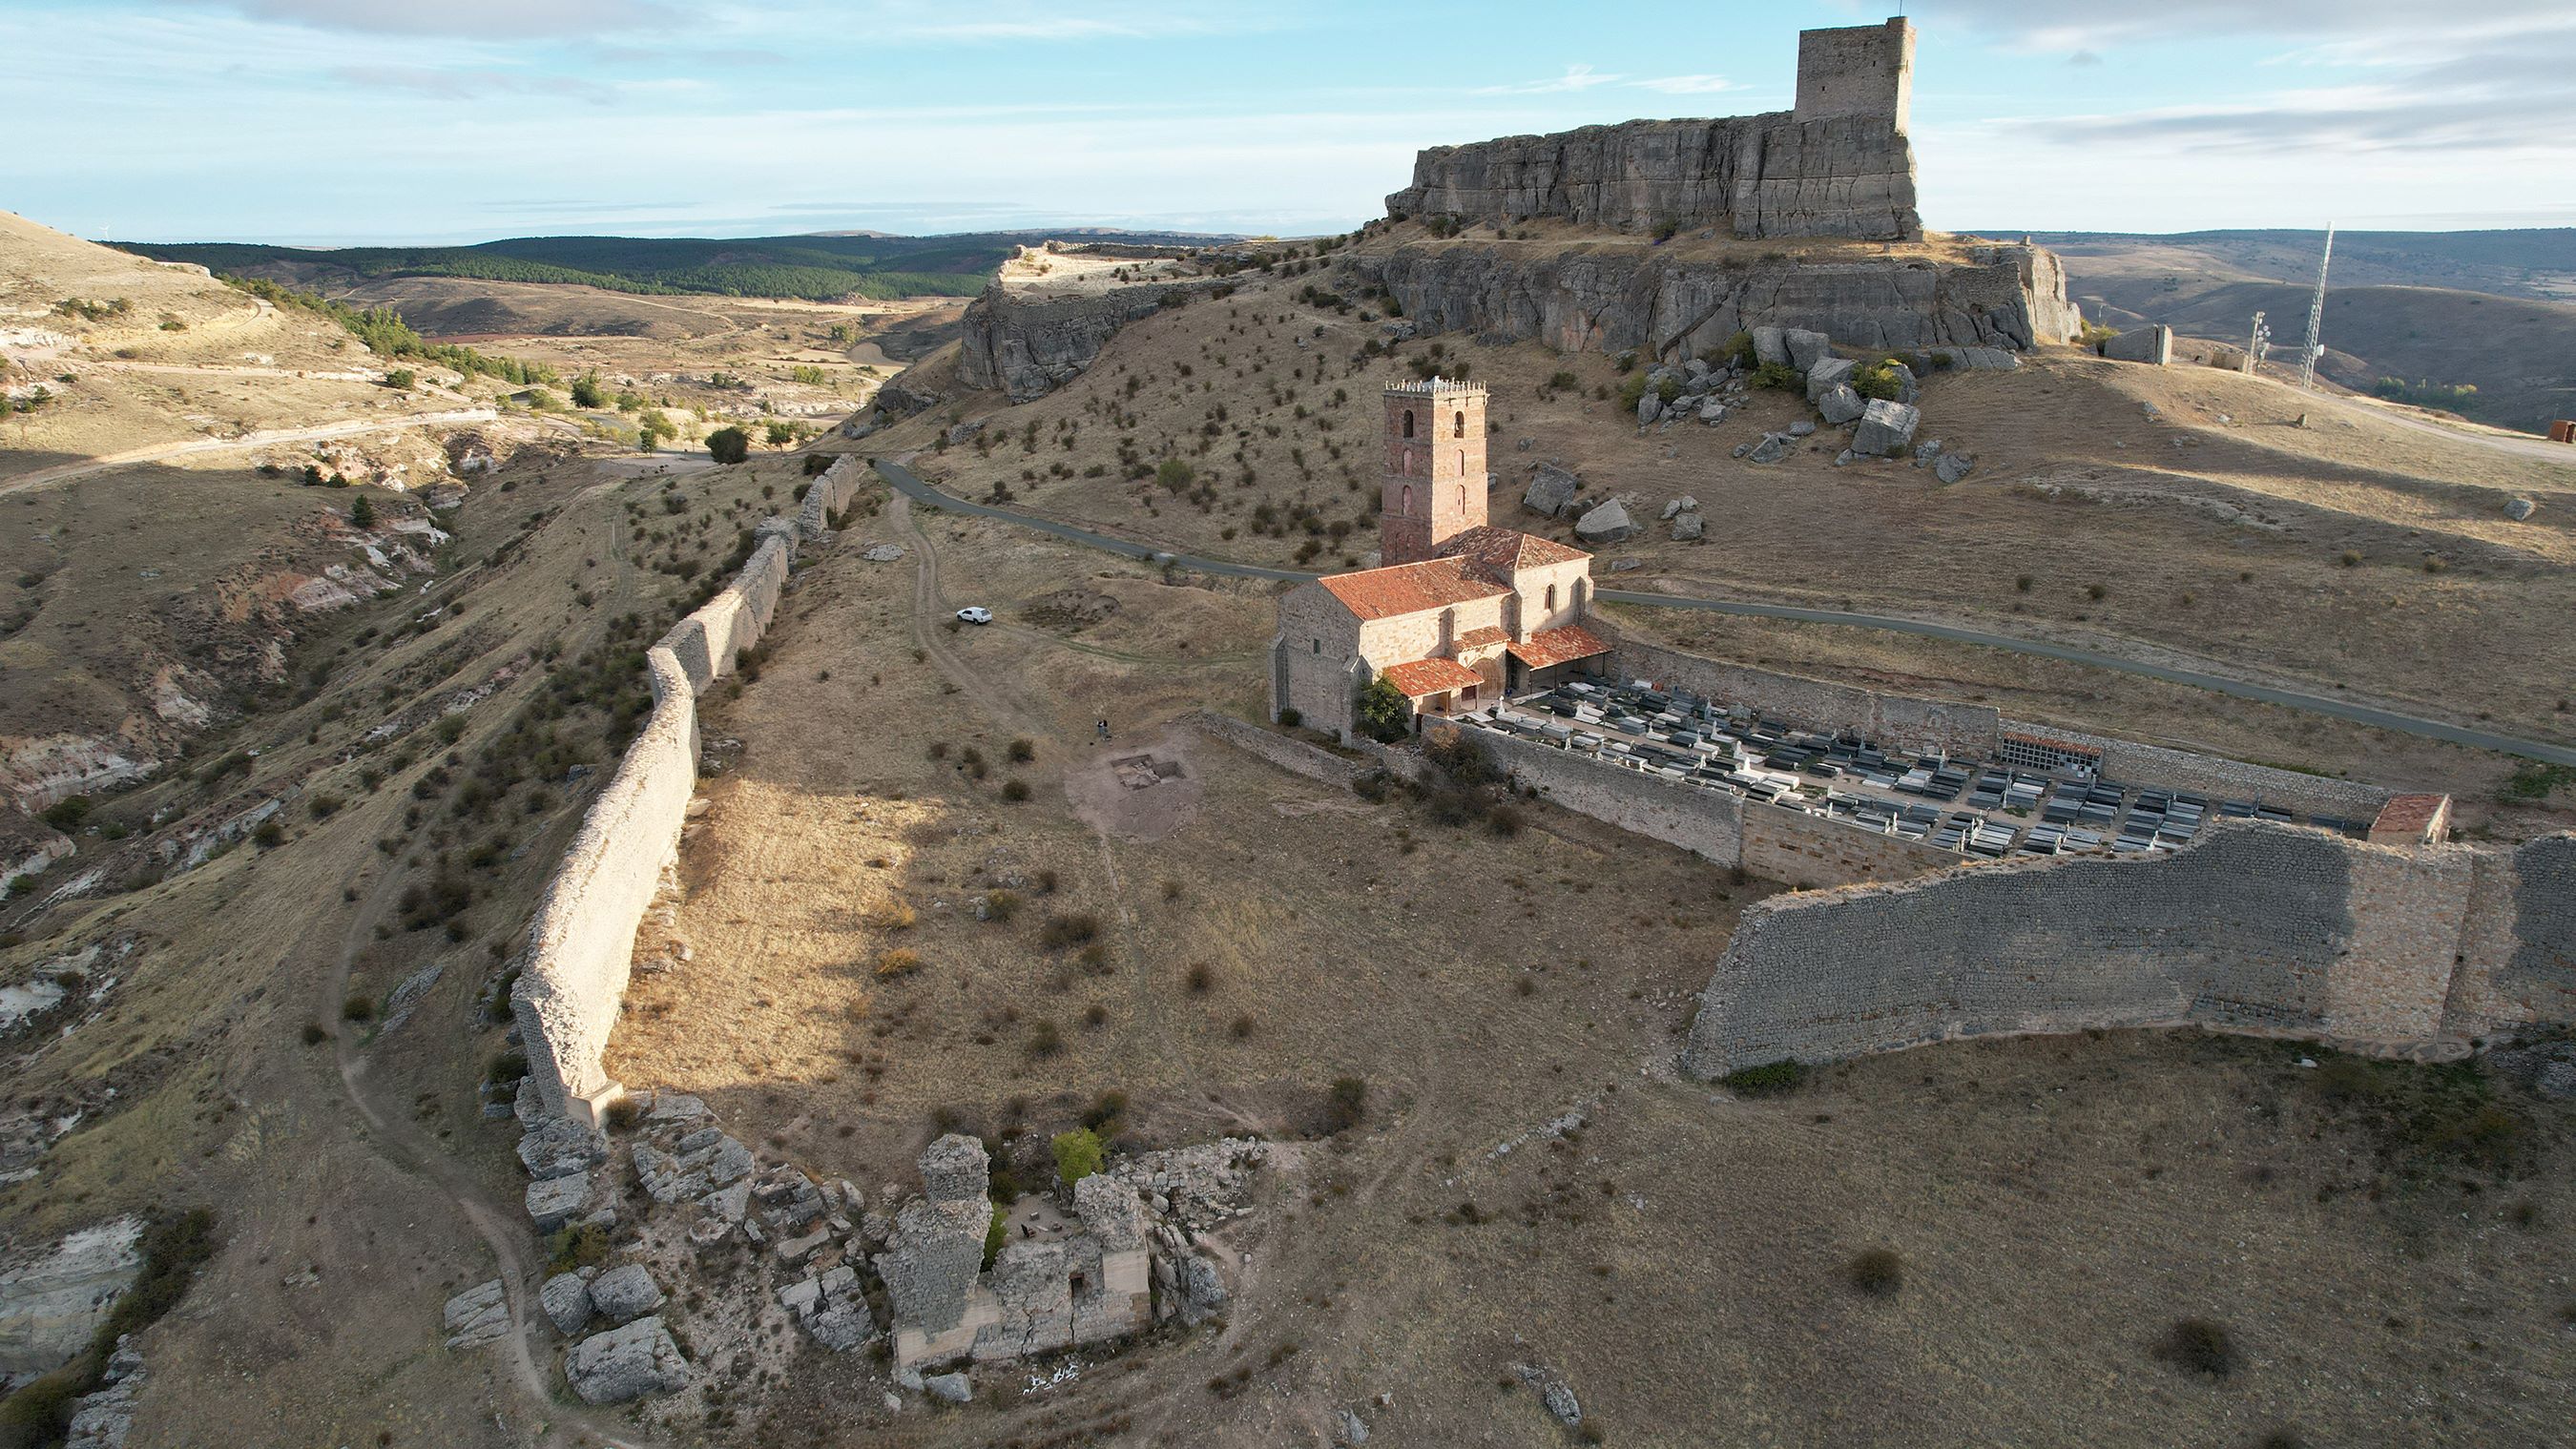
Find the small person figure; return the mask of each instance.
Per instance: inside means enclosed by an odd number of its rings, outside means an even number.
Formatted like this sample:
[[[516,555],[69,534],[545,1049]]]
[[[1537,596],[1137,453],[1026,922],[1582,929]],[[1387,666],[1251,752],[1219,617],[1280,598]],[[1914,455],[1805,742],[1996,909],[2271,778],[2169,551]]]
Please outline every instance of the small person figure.
[[[1112,738],[1109,722],[1106,718],[1101,718],[1096,723],[1097,738],[1101,741],[1105,742]]]

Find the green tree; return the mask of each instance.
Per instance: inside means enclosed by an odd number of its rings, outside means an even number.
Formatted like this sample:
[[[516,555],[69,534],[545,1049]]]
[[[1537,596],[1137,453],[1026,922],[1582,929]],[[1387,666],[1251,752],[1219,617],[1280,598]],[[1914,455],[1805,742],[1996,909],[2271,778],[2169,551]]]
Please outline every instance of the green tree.
[[[638,418],[639,446],[643,452],[655,452],[660,440],[678,437],[677,426],[659,409],[647,409]]]
[[[389,369],[384,379],[384,386],[399,391],[408,391],[414,387],[417,379],[413,369]]]
[[[1387,742],[1403,739],[1410,733],[1412,717],[1411,702],[1381,675],[1360,690],[1356,701],[1355,720],[1360,731],[1376,741]]]
[[[609,395],[594,370],[578,378],[570,385],[570,395],[575,406],[587,409],[601,408],[609,405]]]
[[[354,500],[349,513],[349,521],[355,528],[371,528],[377,520],[377,512],[370,498],[362,495]]]
[[[706,440],[710,456],[719,464],[740,464],[747,459],[751,441],[749,435],[740,427],[729,426],[710,433]]]
[[[782,421],[770,421],[764,428],[764,441],[773,448],[784,448],[797,440],[797,431],[792,424]]]
[[[1068,1187],[1101,1170],[1105,1155],[1103,1144],[1095,1132],[1088,1128],[1078,1128],[1052,1137],[1051,1143],[1060,1179]]]
[[[1166,459],[1157,470],[1157,481],[1165,490],[1175,493],[1183,492],[1189,488],[1194,480],[1194,468],[1183,459]]]

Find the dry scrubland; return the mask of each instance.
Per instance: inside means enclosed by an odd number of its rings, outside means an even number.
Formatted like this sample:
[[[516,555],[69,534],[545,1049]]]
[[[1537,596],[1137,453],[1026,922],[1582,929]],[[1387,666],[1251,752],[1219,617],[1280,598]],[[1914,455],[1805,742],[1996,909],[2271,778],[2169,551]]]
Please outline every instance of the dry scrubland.
[[[5,1069],[13,1138],[31,1121],[82,1114],[41,1159],[40,1176],[0,1189],[0,1215],[13,1241],[33,1242],[100,1217],[155,1206],[213,1206],[223,1247],[176,1315],[152,1331],[137,1443],[519,1444],[530,1428],[516,1395],[473,1413],[509,1360],[438,1353],[434,1326],[445,1294],[493,1275],[494,1246],[530,1255],[509,1131],[480,1122],[473,1088],[504,1042],[477,1002],[601,775],[566,784],[570,765],[613,760],[616,729],[646,702],[635,654],[724,562],[740,526],[784,506],[799,471],[794,456],[689,474],[670,510],[662,483],[535,456],[489,480],[453,517],[459,540],[427,601],[413,593],[313,619],[255,715],[215,727],[157,781],[99,804],[75,858],[46,879],[104,866],[110,889],[39,913],[20,900],[0,916],[0,979],[16,983],[64,950],[95,941],[133,948],[88,972],[90,998],[20,1039]],[[245,840],[196,869],[165,875],[148,857],[153,843],[280,793],[289,801],[275,838]],[[169,486],[174,508],[230,506],[232,517],[294,514],[325,494],[255,479],[195,477]],[[84,527],[101,531],[126,516],[127,483],[90,480],[73,491]],[[401,1027],[384,1022],[393,988],[433,965],[439,970]],[[443,719],[440,702],[493,683],[489,698]],[[72,610],[114,582],[103,578],[60,601]],[[363,735],[398,720],[394,738],[368,745]],[[556,1436],[584,1420],[556,1409]],[[102,617],[92,634],[131,626]]]
[[[1788,1095],[1740,1100],[1673,1080],[1667,1065],[1712,957],[1742,906],[1771,888],[1537,804],[1511,837],[1327,789],[1153,722],[1201,697],[1245,703],[1239,651],[1262,630],[1261,599],[1180,587],[983,522],[887,512],[802,575],[757,676],[709,724],[741,749],[683,850],[685,964],[640,981],[610,1065],[626,1082],[705,1092],[732,1124],[814,1169],[898,1183],[938,1122],[1005,1137],[1061,1131],[1103,1091],[1127,1092],[1131,1147],[1255,1130],[1308,1143],[1230,1246],[1250,1255],[1227,1325],[1133,1348],[1044,1393],[988,1371],[971,1410],[881,1423],[873,1389],[821,1369],[791,1374],[745,1442],[1266,1444],[1322,1441],[1334,1409],[1357,1406],[1391,1443],[1565,1443],[1512,1365],[1560,1369],[1609,1443],[1931,1445],[2024,1442],[2249,1444],[2286,1426],[2304,1443],[2537,1443],[2565,1419],[2569,1114],[2466,1075],[2301,1059],[2299,1045],[2134,1034],[1949,1046],[1835,1068]],[[1142,749],[1184,761],[1188,780],[1123,797],[1094,788],[1104,758]],[[2159,1354],[2180,1319],[2222,1328],[2229,1372],[2204,1375]],[[1368,1082],[1367,1121],[1342,1137],[1320,1137],[1323,1086],[1345,1073]],[[1852,1260],[1875,1247],[1898,1255],[1892,1295],[1855,1287]],[[1120,601],[1108,620],[1081,626],[1065,610],[1067,588]],[[1003,623],[950,633],[936,622],[967,601],[994,607]],[[972,918],[1000,877],[1020,878],[1008,920]],[[1051,945],[1047,923],[1086,916],[1098,936]],[[905,543],[902,562],[859,562],[869,541]],[[1120,729],[1107,750],[1084,738],[1104,709]],[[1585,1124],[1556,1141],[1545,1125],[1573,1110]]]
[[[1732,460],[1731,448],[1810,413],[1795,397],[1765,393],[1725,424],[1640,433],[1608,393],[1622,382],[1608,359],[1447,336],[1399,345],[1394,356],[1354,360],[1382,327],[1296,300],[1300,288],[1330,282],[1322,270],[1159,314],[1123,331],[1089,373],[1052,396],[1016,408],[969,396],[869,441],[882,452],[919,448],[916,467],[960,496],[988,498],[996,484],[1038,511],[1246,561],[1292,564],[1309,539],[1300,509],[1346,534],[1320,537],[1310,567],[1348,567],[1373,543],[1378,386],[1420,361],[1492,386],[1498,520],[1535,524],[1516,506],[1530,463],[1553,458],[1579,471],[1590,489],[1634,495],[1650,521],[1672,497],[1696,496],[1710,522],[1705,543],[1674,545],[1657,529],[1599,552],[1642,564],[1616,584],[1946,619],[2124,651],[2166,649],[2244,674],[2561,739],[2576,738],[2565,703],[2576,655],[2559,623],[2576,603],[2576,461],[2561,465],[2416,432],[2372,409],[2204,368],[2144,369],[2057,351],[2014,374],[1941,375],[1926,388],[1922,435],[1976,455],[1976,473],[1951,488],[1904,464],[1832,468],[1837,441],[1819,441],[1770,466]],[[1175,456],[1193,465],[1192,493],[1175,494],[1128,473]],[[984,420],[992,447],[931,445],[958,415]],[[2502,505],[2517,493],[2542,505],[2527,524],[2506,521]],[[1571,539],[1570,521],[1536,530]]]

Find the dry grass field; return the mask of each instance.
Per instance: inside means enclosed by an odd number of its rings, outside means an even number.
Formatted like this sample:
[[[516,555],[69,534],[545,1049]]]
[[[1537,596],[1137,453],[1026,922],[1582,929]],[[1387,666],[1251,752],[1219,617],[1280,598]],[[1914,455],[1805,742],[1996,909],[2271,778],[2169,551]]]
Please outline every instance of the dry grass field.
[[[1400,797],[1372,804],[1162,723],[1198,702],[1244,707],[1262,600],[1188,587],[979,521],[887,511],[801,575],[758,671],[708,729],[740,748],[682,849],[684,962],[639,980],[609,1065],[626,1082],[700,1092],[763,1151],[865,1183],[910,1181],[910,1157],[944,1124],[1036,1148],[1108,1091],[1128,1094],[1129,1149],[1255,1132],[1306,1145],[1264,1179],[1261,1211],[1227,1231],[1241,1281],[1225,1324],[1099,1356],[1051,1388],[988,1369],[968,1410],[886,1415],[874,1373],[790,1372],[741,1443],[1191,1445],[1325,1443],[1345,1407],[1392,1443],[1566,1443],[1514,1369],[1529,1362],[1560,1372],[1607,1443],[1762,1445],[2172,1444],[2540,1442],[2565,1414],[2569,1110],[2455,1078],[2331,1059],[2309,1070],[2295,1044],[2123,1035],[1948,1046],[1837,1068],[1786,1096],[1739,1100],[1674,1078],[1673,1049],[1737,911],[1773,888],[1537,804],[1516,834],[1443,826]],[[2443,1091],[2495,1102],[2512,1125],[2494,1162],[2432,1145]],[[2193,1373],[2158,1354],[2180,1319],[2216,1321],[2232,1346],[2226,1375]],[[1134,793],[1101,787],[1104,760],[1142,751],[1182,764],[1183,778]],[[1324,1086],[1346,1074],[1369,1084],[1364,1126],[1321,1137]],[[1884,1296],[1853,1286],[1852,1259],[1875,1247],[1897,1254],[1902,1287]],[[1074,625],[1064,591],[1117,599],[1106,621]],[[989,630],[944,628],[949,609],[976,601],[1002,616]],[[906,559],[869,565],[857,547],[901,542]],[[1117,738],[1095,748],[1088,725],[1106,712]],[[653,1419],[675,1440],[711,1430]]]

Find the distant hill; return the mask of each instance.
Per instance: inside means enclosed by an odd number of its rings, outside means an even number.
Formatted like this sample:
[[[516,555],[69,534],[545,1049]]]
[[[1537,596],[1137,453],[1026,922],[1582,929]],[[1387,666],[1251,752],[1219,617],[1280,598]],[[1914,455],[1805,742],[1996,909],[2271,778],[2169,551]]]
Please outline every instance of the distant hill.
[[[2339,384],[2447,409],[2489,424],[2538,432],[2552,419],[2576,416],[2576,228],[2460,232],[2337,232],[2322,330],[2324,374]],[[2279,358],[2294,358],[2304,329],[2323,232],[2281,230],[2148,235],[2033,232],[2032,238],[2058,252],[2067,265],[2069,293],[2089,319],[2120,327],[2159,321],[2188,336],[2242,345],[2254,311],[2265,311]]]
[[[910,237],[859,232],[728,239],[585,236],[514,238],[467,246],[307,248],[251,243],[109,243],[140,256],[203,265],[220,274],[249,276],[309,288],[401,277],[448,277],[524,283],[577,284],[630,293],[791,298],[818,301],[933,296],[972,296],[1016,246],[1053,236],[1185,246],[1215,239],[1166,233],[1129,233],[1077,228]]]

